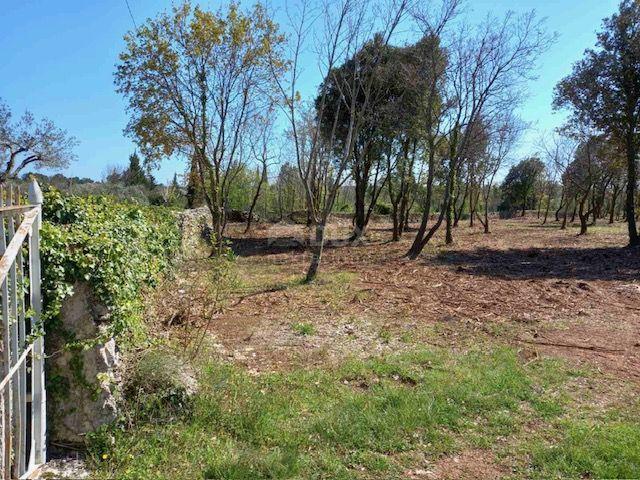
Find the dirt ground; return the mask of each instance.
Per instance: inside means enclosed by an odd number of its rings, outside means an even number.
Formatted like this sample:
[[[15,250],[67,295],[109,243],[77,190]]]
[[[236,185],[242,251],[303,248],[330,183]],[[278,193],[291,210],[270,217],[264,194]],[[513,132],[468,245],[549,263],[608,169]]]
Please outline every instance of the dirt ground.
[[[587,236],[576,236],[576,229],[561,230],[554,224],[543,226],[534,218],[494,221],[491,235],[463,224],[455,229],[455,244],[445,247],[442,236],[437,236],[416,262],[402,258],[414,235],[409,231],[400,242],[390,242],[389,224],[372,224],[366,238],[355,246],[342,241],[349,233],[349,222],[335,222],[328,232],[331,241],[324,254],[319,285],[309,286],[300,284],[309,260],[304,244],[306,229],[298,225],[261,225],[245,236],[243,225],[230,225],[229,234],[236,254],[241,286],[232,292],[225,308],[207,315],[192,290],[172,287],[161,292],[160,315],[169,324],[176,317],[212,316],[206,322],[206,337],[220,354],[256,373],[299,365],[324,365],[352,355],[367,356],[423,343],[463,349],[472,344],[492,340],[517,346],[525,358],[550,355],[568,358],[571,362],[618,377],[640,382],[640,251],[626,248],[624,224],[595,226]],[[186,285],[193,282],[205,266],[193,261],[180,280]],[[296,325],[309,325],[313,334],[301,334]],[[196,320],[183,318],[176,325],[191,325]]]
[[[559,357],[591,373],[588,380],[575,380],[575,399],[602,410],[636,394],[640,385],[640,250],[627,248],[624,224],[597,225],[585,236],[577,236],[574,226],[562,232],[555,223],[543,226],[535,217],[493,221],[491,235],[463,223],[454,230],[455,244],[446,247],[441,231],[415,262],[403,258],[415,234],[408,232],[400,242],[391,242],[390,224],[373,223],[365,239],[353,246],[343,241],[350,233],[349,221],[334,221],[328,233],[330,240],[324,254],[320,279],[313,286],[302,283],[309,259],[304,240],[310,233],[301,225],[260,225],[247,235],[242,224],[228,227],[238,277],[232,289],[211,293],[207,277],[212,265],[203,259],[187,262],[175,278],[157,291],[152,302],[163,333],[188,344],[186,350],[206,351],[246,368],[251,374],[294,368],[332,365],[352,356],[367,357],[429,344],[457,351],[505,344],[517,348],[525,363],[540,357]],[[464,449],[458,453],[404,472],[407,479],[499,478],[509,475],[512,467],[506,459],[498,459],[488,450]]]

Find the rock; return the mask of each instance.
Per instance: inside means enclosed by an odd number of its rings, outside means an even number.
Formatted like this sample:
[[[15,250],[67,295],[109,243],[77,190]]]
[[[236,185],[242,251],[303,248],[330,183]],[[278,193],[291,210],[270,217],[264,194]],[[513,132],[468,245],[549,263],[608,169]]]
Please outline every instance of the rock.
[[[116,419],[118,410],[115,394],[120,380],[118,370],[120,360],[117,346],[113,338],[94,345],[90,342],[95,339],[104,337],[109,314],[106,308],[97,301],[88,283],[79,282],[74,285],[74,293],[63,304],[61,311],[61,328],[52,329],[46,336],[46,352],[56,352],[47,360],[48,418],[49,438],[55,442],[66,444],[81,444],[85,434],[104,424],[112,422]],[[88,340],[86,349],[64,349],[70,335],[77,341]]]
[[[248,212],[240,210],[231,209],[231,210],[226,211],[226,218],[228,222],[237,223],[243,223],[247,221],[248,217]],[[257,217],[254,213],[253,220],[257,222]]]
[[[54,459],[41,466],[31,478],[48,479],[72,480],[89,478],[90,474],[83,460],[77,459]]]
[[[194,209],[186,210],[182,211],[177,214],[179,227],[181,236],[181,254],[184,259],[206,258],[212,253],[212,221],[210,211],[206,206]]]
[[[306,211],[294,211],[289,214],[288,218],[292,223],[297,224],[306,224],[308,219],[308,216]]]

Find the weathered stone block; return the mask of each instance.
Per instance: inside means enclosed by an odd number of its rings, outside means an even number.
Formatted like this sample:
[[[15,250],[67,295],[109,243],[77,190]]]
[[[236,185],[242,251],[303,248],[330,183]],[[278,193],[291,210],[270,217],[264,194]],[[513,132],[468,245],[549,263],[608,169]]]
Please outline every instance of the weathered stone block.
[[[117,416],[116,392],[119,381],[119,355],[116,343],[113,338],[107,338],[94,343],[95,338],[104,338],[109,315],[107,309],[97,300],[88,283],[81,282],[74,284],[74,293],[62,305],[60,327],[47,333],[47,351],[51,356],[47,359],[49,399],[48,406],[49,438],[54,442],[65,444],[75,444],[83,442],[84,435],[102,425],[114,421]],[[88,341],[87,346],[81,349],[65,349],[65,345],[70,341]]]

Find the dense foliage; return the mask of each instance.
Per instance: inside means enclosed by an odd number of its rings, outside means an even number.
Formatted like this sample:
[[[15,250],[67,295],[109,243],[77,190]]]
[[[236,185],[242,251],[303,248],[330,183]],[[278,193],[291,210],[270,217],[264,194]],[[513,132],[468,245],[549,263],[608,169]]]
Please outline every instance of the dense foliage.
[[[110,318],[108,334],[112,335],[140,331],[141,292],[145,288],[154,284],[159,274],[167,269],[179,244],[179,236],[175,220],[170,211],[161,208],[147,207],[117,202],[108,197],[100,196],[79,197],[63,195],[54,188],[45,193],[43,208],[42,245],[43,279],[43,292],[45,304],[45,322],[56,322],[63,300],[73,293],[73,284],[80,281],[89,282],[98,298],[109,310]]]

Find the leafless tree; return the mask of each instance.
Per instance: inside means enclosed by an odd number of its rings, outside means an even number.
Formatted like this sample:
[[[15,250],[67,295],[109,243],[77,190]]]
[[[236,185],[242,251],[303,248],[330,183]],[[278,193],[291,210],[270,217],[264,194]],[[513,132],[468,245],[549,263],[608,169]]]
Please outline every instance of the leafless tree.
[[[254,193],[248,211],[245,233],[248,233],[251,229],[254,211],[263,189],[263,185],[267,182],[269,167],[272,166],[276,157],[273,152],[274,146],[274,124],[275,120],[273,108],[269,108],[265,114],[257,122],[253,131],[248,133],[249,143],[249,147],[257,166],[257,181]]]
[[[407,0],[391,0],[386,3],[367,0],[341,0],[337,2],[324,1],[315,12],[309,2],[301,0],[293,24],[289,78],[287,82],[276,80],[285,103],[284,111],[290,123],[292,137],[296,148],[296,158],[300,177],[304,186],[307,207],[315,234],[311,242],[312,258],[305,278],[309,282],[315,279],[320,265],[325,241],[325,229],[338,193],[348,176],[348,163],[353,152],[354,141],[369,109],[372,85],[380,55],[374,55],[366,74],[338,79],[337,83],[345,89],[343,98],[351,100],[338,103],[335,108],[347,110],[349,119],[347,133],[341,144],[341,151],[336,151],[336,138],[322,139],[320,128],[328,104],[326,82],[322,83],[316,102],[309,148],[304,153],[300,128],[301,109],[304,105],[299,97],[297,87],[301,69],[300,56],[308,40],[314,33],[321,74],[324,79],[331,75],[338,75],[336,67],[348,59],[359,60],[356,55],[371,38],[371,32],[378,31],[373,41],[378,50],[387,45],[408,8]],[[359,90],[364,98],[364,102],[357,102]],[[319,183],[323,186],[320,190],[313,188]]]
[[[452,241],[453,200],[452,192],[458,167],[464,159],[474,133],[474,125],[481,121],[483,117],[492,117],[498,112],[512,107],[521,99],[525,82],[532,78],[532,70],[536,60],[555,38],[545,33],[542,22],[537,19],[534,12],[518,16],[510,12],[500,21],[490,16],[473,31],[462,25],[448,45],[448,58],[443,91],[444,104],[450,105],[440,122],[442,135],[446,137],[447,150],[444,157],[447,176],[440,215],[433,226],[427,231],[428,216],[424,216],[414,242],[407,254],[408,258],[416,258],[438,229],[446,216],[447,229],[446,242]]]
[[[500,170],[505,164],[507,158],[522,132],[525,126],[511,111],[507,110],[496,118],[492,120],[487,150],[478,167],[478,181],[480,193],[482,197],[484,208],[483,219],[476,210],[477,217],[484,229],[484,233],[490,233],[489,212],[489,200],[496,176]]]
[[[54,123],[47,119],[36,120],[32,113],[27,111],[16,122],[12,121],[12,113],[9,107],[0,98],[0,184],[4,184],[8,180],[14,178],[27,167],[58,169],[68,166],[70,162],[76,159],[73,149],[78,143],[74,137],[68,135],[66,131],[56,127]]]

